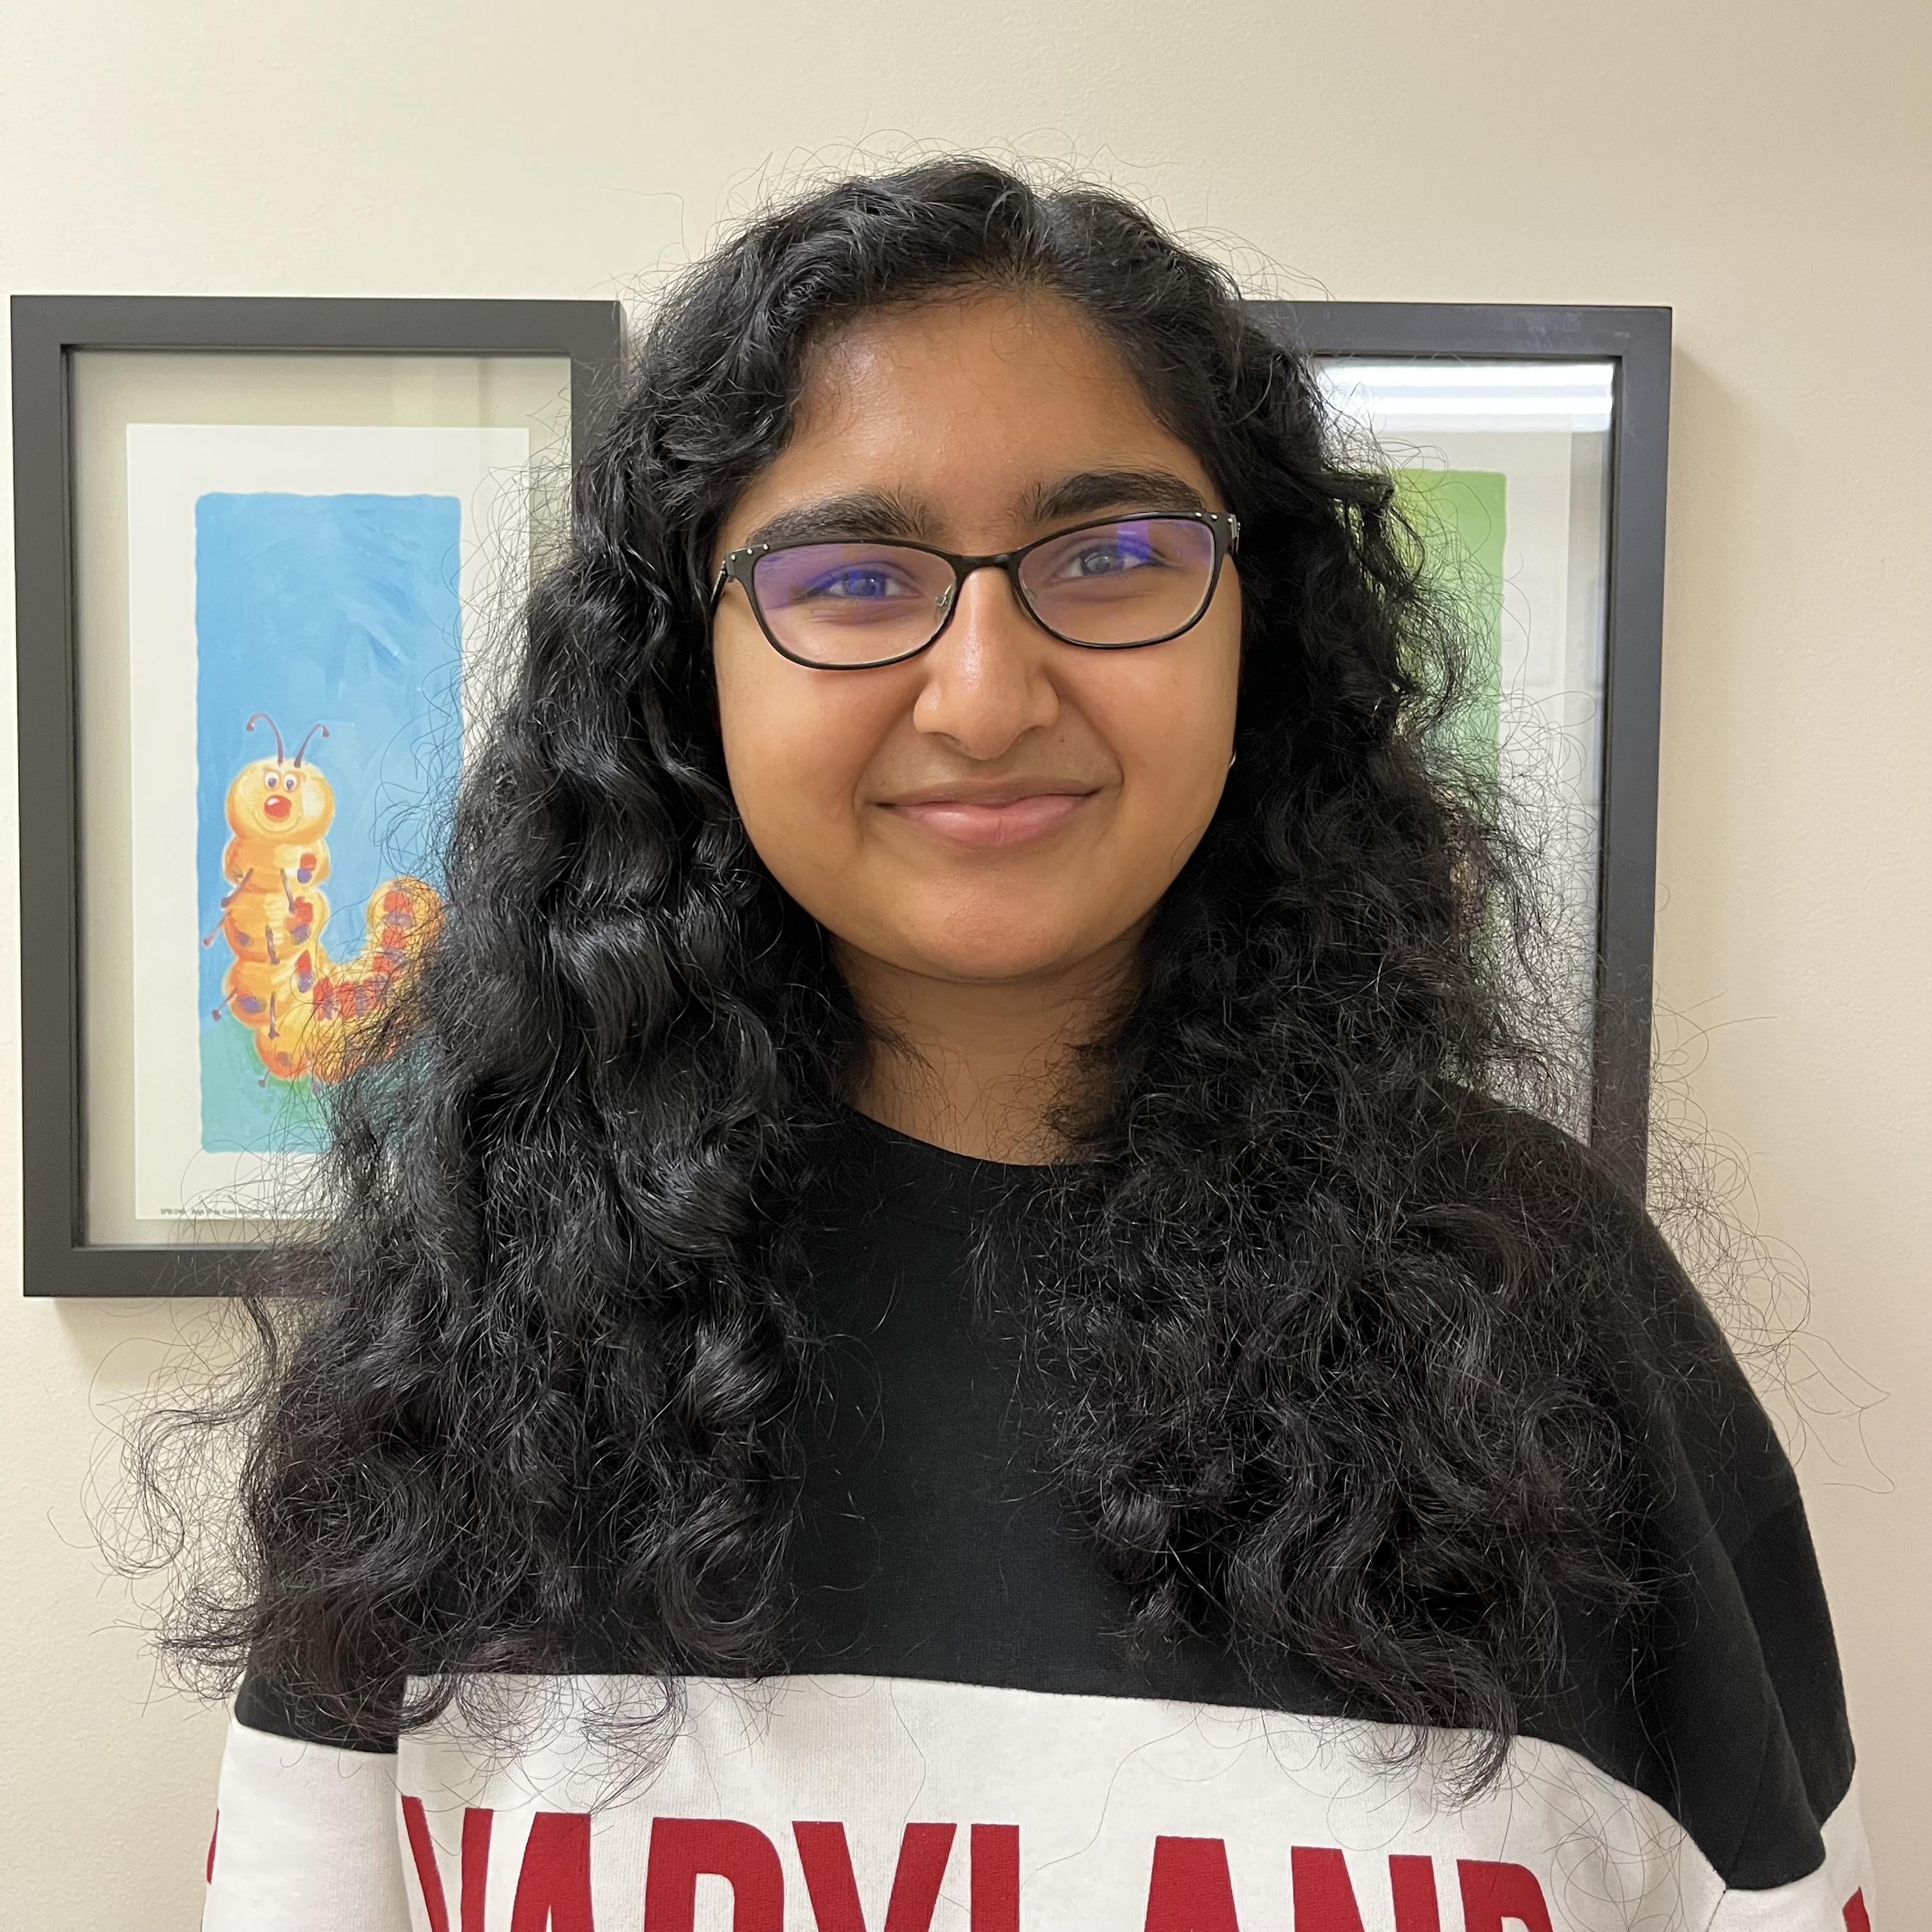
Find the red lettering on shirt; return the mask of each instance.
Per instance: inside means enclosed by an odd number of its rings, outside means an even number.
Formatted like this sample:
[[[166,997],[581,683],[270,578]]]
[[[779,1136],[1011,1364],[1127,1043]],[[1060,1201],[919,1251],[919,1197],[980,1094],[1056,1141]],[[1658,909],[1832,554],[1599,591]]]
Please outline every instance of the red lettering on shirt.
[[[868,1932],[844,1826],[837,1822],[800,1822],[792,1827],[819,1932]],[[884,1932],[928,1932],[957,1827],[952,1824],[910,1823],[904,1828],[885,1916]]]
[[[472,1808],[464,1810],[460,1841],[459,1907],[460,1932],[484,1932],[488,1860],[494,1816],[492,1810]],[[430,1932],[450,1932],[448,1906],[436,1853],[420,1797],[405,1795],[400,1798],[405,1828]]]
[[[1018,1827],[1012,1825],[972,1825],[970,1834],[970,1932],[1019,1932],[1019,1873]]]
[[[1394,1855],[1390,1858],[1390,1883],[1396,1932],[1441,1932],[1440,1909],[1431,1858],[1426,1856]]]
[[[1842,1914],[1846,1932],[1871,1932],[1870,1919],[1860,1888],[1845,1903]]]
[[[731,1885],[734,1898],[733,1932],[783,1932],[784,1876],[777,1850],[764,1834],[748,1824],[734,1820],[679,1819],[660,1816],[652,1821],[646,1874],[643,1932],[694,1932],[697,1879],[704,1875],[722,1876]]]
[[[1290,1850],[1294,1932],[1364,1932],[1363,1922],[1342,1851],[1335,1849],[1294,1846]]]
[[[434,1846],[428,1830],[421,1798],[406,1795],[400,1799],[406,1832],[430,1932],[448,1932],[447,1906]]]
[[[1513,1922],[1529,1932],[1553,1932],[1550,1915],[1537,1878],[1526,1867],[1510,1863],[1458,1860],[1458,1873],[1467,1932],[1505,1932],[1505,1922]]]
[[[212,1886],[213,1879],[220,1820],[220,1814],[218,1808],[208,1847],[206,1864],[206,1882]]]
[[[484,1932],[489,1854],[494,1814],[491,1810],[471,1808],[465,1810],[461,1834],[460,1912],[460,1932]]]
[[[532,1819],[513,1903],[510,1932],[594,1932],[590,1875],[590,1820],[588,1813],[538,1812]]]
[[[1239,1932],[1225,1844],[1221,1839],[1159,1836],[1156,1838],[1144,1932]]]

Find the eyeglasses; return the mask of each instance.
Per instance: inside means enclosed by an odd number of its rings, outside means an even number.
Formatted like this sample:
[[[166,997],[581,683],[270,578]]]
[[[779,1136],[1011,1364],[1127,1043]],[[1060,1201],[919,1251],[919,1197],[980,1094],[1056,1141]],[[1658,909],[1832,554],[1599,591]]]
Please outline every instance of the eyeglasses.
[[[1240,524],[1234,514],[1202,512],[1111,518],[1060,531],[1006,553],[963,556],[904,541],[812,542],[743,548],[727,555],[711,593],[713,609],[731,581],[742,585],[765,638],[784,657],[814,669],[866,669],[901,662],[928,648],[944,631],[958,607],[959,588],[970,572],[989,566],[1003,570],[1028,614],[1058,641],[1090,650],[1130,650],[1166,641],[1194,626],[1212,601],[1223,561],[1237,547]]]

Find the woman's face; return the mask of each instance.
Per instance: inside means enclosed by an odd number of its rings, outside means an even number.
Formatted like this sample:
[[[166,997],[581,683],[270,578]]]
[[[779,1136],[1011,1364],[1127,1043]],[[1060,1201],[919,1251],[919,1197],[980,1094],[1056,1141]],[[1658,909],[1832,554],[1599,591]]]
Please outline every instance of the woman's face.
[[[1239,659],[1240,590],[1230,565],[1200,622],[1178,638],[1143,648],[1108,651],[1070,646],[1038,627],[997,568],[970,574],[946,631],[923,655],[877,669],[812,669],[782,657],[763,636],[742,586],[728,586],[715,614],[714,649],[722,740],[732,789],[752,842],[778,884],[848,948],[896,970],[950,982],[1051,980],[1130,943],[1199,840],[1217,804],[1232,752]],[[879,313],[845,327],[812,358],[790,441],[736,505],[722,528],[712,566],[774,520],[862,499],[867,538],[893,533],[962,554],[992,554],[1116,512],[1226,508],[1196,457],[1156,420],[1124,363],[1071,305],[1052,298],[984,295]]]

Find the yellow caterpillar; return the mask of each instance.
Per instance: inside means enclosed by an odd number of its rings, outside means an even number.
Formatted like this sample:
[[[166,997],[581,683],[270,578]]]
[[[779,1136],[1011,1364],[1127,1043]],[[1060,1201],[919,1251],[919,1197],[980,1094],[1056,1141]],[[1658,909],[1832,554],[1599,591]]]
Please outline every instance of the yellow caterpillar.
[[[224,976],[223,1004],[213,1010],[218,1021],[227,1010],[251,1030],[267,1077],[332,1084],[348,1071],[347,1037],[355,1023],[388,1004],[434,933],[442,907],[436,890],[422,880],[399,874],[381,883],[367,900],[365,944],[352,960],[332,960],[318,939],[329,915],[327,897],[318,888],[331,869],[325,836],[335,814],[334,793],[325,776],[303,760],[310,738],[329,736],[325,724],[313,725],[291,760],[273,718],[257,712],[246,723],[266,722],[275,736],[276,754],[244,764],[230,784],[224,809],[231,836],[224,855],[224,875],[231,887],[222,899],[220,931],[235,956]]]

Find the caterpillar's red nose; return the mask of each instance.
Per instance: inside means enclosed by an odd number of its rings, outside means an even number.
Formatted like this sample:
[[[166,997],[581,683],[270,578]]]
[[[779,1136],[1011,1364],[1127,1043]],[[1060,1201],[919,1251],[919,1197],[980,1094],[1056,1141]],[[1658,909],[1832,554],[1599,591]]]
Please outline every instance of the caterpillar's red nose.
[[[280,794],[272,794],[262,800],[262,808],[265,815],[272,821],[278,822],[287,818],[292,808],[290,799]]]

